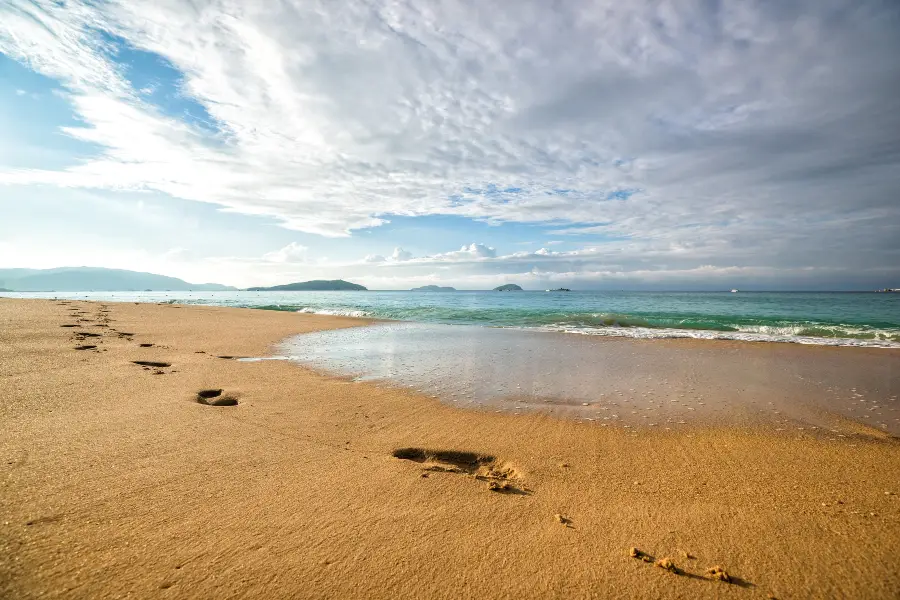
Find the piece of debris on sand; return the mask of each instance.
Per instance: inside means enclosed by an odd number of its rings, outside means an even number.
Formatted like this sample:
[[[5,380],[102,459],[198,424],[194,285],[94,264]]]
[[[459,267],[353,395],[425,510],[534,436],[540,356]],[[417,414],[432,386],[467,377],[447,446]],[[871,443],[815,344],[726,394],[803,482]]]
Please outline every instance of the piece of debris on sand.
[[[706,576],[710,579],[717,580],[726,582],[730,582],[731,578],[727,572],[723,567],[717,565],[706,570]]]
[[[670,558],[666,557],[667,558],[662,558],[656,561],[655,565],[660,568],[673,573],[678,573],[678,569],[674,562]]]
[[[629,551],[629,555],[630,557],[642,560],[645,562],[652,562],[652,558],[649,555],[635,547],[631,547]]]
[[[561,514],[558,513],[554,515],[555,520],[559,523],[564,525],[569,526],[571,525],[572,521],[571,519]]]

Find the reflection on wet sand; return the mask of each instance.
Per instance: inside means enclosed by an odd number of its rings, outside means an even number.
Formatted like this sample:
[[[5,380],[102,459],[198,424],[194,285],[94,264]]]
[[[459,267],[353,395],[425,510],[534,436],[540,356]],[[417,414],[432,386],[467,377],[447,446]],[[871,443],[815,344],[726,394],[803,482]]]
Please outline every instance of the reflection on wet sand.
[[[285,356],[318,369],[363,380],[376,380],[414,388],[456,405],[485,409],[518,411],[539,410],[609,426],[670,429],[696,422],[765,423],[784,431],[808,430],[841,436],[848,419],[882,434],[900,435],[900,414],[897,396],[900,385],[900,353],[882,349],[808,347],[795,345],[675,340],[639,340],[593,337],[509,329],[408,323],[390,323],[305,334],[283,344]]]

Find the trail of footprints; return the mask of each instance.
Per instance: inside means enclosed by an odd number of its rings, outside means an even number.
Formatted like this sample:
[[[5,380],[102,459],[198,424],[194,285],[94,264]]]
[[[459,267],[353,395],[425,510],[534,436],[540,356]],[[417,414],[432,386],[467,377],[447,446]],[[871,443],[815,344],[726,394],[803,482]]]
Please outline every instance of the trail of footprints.
[[[129,341],[133,341],[134,332],[119,331],[109,327],[109,323],[115,321],[109,317],[110,311],[108,305],[100,305],[97,311],[96,320],[89,318],[91,315],[83,309],[77,306],[69,308],[70,315],[75,318],[76,323],[64,323],[59,327],[76,330],[72,336],[73,341],[80,342],[97,340],[97,344],[80,343],[73,348],[80,351],[91,350],[99,351],[98,346],[104,334],[85,330],[85,324],[94,324],[86,326],[107,328],[107,333]],[[194,399],[197,403],[207,406],[224,407],[237,406],[239,403],[237,393],[227,393],[222,389],[204,389],[197,392]],[[164,369],[172,367],[171,363],[165,361],[143,360],[133,360],[132,363],[158,375],[165,374]],[[155,347],[154,343],[145,342],[137,344],[141,348],[148,348]],[[61,301],[56,304],[62,306],[69,306],[71,302]],[[217,358],[233,359],[242,358],[233,356],[221,356]]]
[[[94,350],[98,352],[102,350],[99,346],[105,333],[127,341],[133,341],[134,333],[114,329],[109,324],[115,321],[110,317],[111,311],[107,305],[99,305],[96,316],[88,313],[86,308],[75,306],[69,308],[69,313],[75,322],[61,324],[60,327],[73,330],[72,340],[79,343],[73,348],[77,350]],[[154,343],[139,343],[139,347],[144,348],[155,347]],[[86,330],[86,327],[106,329],[104,333]],[[71,302],[58,302],[57,306],[69,306]]]

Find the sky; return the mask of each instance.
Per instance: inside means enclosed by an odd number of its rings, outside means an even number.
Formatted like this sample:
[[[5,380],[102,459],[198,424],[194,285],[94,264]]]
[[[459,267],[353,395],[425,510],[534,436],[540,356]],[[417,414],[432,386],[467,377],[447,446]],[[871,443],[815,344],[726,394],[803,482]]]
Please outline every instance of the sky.
[[[432,284],[479,290],[510,282],[534,289],[563,286],[581,289],[869,289],[900,286],[900,5],[894,1],[552,1],[280,0],[269,2],[234,0],[0,0],[0,267],[93,266],[130,269],[243,287],[340,277],[380,290]]]

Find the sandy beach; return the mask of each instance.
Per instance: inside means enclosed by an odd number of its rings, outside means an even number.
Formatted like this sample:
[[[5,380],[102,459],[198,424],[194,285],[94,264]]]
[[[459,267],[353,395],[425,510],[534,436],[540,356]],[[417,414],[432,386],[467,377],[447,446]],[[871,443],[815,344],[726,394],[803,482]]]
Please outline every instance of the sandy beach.
[[[636,434],[539,413],[513,414],[455,408],[415,392],[327,376],[285,361],[243,362],[221,357],[266,356],[283,339],[299,333],[366,325],[366,320],[247,309],[193,306],[0,299],[0,598],[895,598],[900,587],[900,445],[893,437],[863,425],[852,425],[855,434],[834,439],[804,431],[779,436],[762,427],[710,426]],[[895,350],[797,348],[790,351],[857,360],[861,352],[881,352],[900,364]]]

